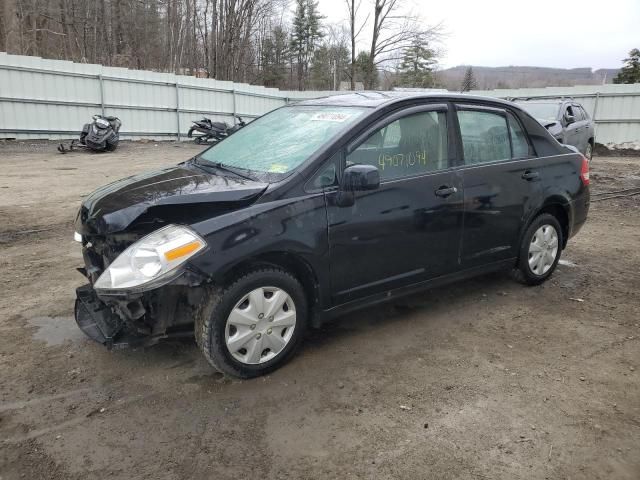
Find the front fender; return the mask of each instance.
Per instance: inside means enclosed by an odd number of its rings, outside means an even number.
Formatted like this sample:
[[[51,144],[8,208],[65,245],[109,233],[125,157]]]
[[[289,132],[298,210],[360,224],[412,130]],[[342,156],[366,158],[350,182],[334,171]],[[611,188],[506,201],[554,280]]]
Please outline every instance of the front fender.
[[[225,275],[235,267],[251,258],[265,257],[275,252],[287,252],[301,259],[311,267],[320,286],[319,291],[321,302],[325,301],[329,286],[329,275],[327,221],[324,196],[321,192],[297,197],[254,204],[241,210],[218,216],[192,225],[193,229],[207,241],[208,250],[192,260],[193,266],[210,277],[215,282],[221,282]]]

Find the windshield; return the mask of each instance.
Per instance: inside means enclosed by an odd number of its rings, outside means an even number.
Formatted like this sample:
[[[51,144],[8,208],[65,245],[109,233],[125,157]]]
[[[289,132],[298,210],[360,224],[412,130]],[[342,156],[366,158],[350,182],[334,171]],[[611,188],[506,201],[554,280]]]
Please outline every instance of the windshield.
[[[539,103],[519,102],[519,105],[527,111],[531,115],[536,119],[542,123],[547,122],[552,122],[557,120],[557,116],[559,109],[559,103]]]
[[[355,122],[367,109],[350,107],[314,106],[291,106],[275,110],[257,119],[224,140],[205,151],[199,156],[197,160],[248,170],[268,179],[278,180],[285,177],[324,145]]]

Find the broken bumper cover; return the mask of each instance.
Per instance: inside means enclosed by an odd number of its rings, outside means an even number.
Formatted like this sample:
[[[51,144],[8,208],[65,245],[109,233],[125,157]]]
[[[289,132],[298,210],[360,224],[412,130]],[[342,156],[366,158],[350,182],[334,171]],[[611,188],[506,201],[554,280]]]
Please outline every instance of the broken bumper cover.
[[[143,345],[149,342],[149,338],[144,336],[131,334],[126,334],[125,322],[114,313],[110,307],[99,299],[91,285],[88,284],[76,289],[75,313],[75,319],[80,329],[90,338],[110,349],[116,349]]]
[[[90,283],[76,289],[75,318],[79,327],[87,336],[111,349],[119,349],[129,347],[154,345],[163,338],[193,336],[194,317],[205,291],[209,287],[204,285],[204,277],[192,272],[183,272],[170,282],[154,289],[141,292],[97,292]]]

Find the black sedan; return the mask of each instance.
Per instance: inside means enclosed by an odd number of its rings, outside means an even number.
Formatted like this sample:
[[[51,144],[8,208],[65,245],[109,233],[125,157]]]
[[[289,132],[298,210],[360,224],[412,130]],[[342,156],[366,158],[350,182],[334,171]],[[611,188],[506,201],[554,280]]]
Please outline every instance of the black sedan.
[[[241,377],[257,376],[277,368],[291,356],[303,338],[306,329],[357,308],[392,299],[433,286],[500,269],[511,269],[519,280],[532,286],[542,283],[553,273],[563,249],[586,221],[589,204],[589,163],[582,155],[559,144],[541,124],[512,102],[461,95],[398,94],[367,92],[306,101],[272,111],[193,158],[171,168],[123,179],[95,191],[83,202],[76,220],[76,239],[82,243],[85,266],[80,269],[90,282],[77,290],[76,318],[81,330],[111,348],[154,343],[167,336],[192,335],[211,364],[222,372]]]

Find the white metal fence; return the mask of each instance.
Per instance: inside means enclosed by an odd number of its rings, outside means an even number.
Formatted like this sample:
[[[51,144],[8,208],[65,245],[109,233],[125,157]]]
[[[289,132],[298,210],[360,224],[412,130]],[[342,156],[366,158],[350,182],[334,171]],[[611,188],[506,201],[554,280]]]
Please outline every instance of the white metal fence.
[[[334,92],[289,91],[195,77],[44,59],[36,57],[10,55],[0,52],[0,138],[71,138],[77,135],[81,127],[95,112],[117,116],[123,120],[122,137],[130,138],[174,139],[184,137],[192,121],[203,115],[218,121],[232,122],[234,113],[250,119],[290,102],[327,95]],[[562,96],[571,97],[583,104],[596,122],[598,143],[618,145],[628,142],[640,143],[640,84],[476,91],[470,93],[504,98],[517,97],[541,98]]]
[[[95,113],[118,116],[124,123],[120,134],[127,138],[175,139],[186,136],[191,121],[205,115],[216,121],[233,122],[233,113],[251,119],[292,101],[316,97],[330,93],[288,91],[210,79],[203,79],[187,76],[44,59],[37,57],[10,55],[0,52],[0,138],[70,138],[76,136],[84,123]]]

